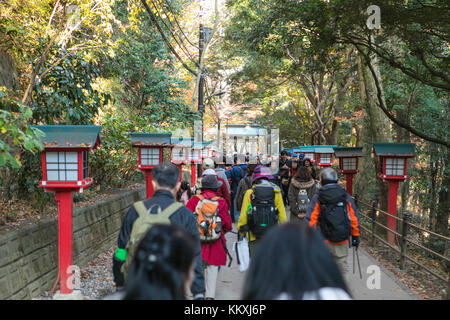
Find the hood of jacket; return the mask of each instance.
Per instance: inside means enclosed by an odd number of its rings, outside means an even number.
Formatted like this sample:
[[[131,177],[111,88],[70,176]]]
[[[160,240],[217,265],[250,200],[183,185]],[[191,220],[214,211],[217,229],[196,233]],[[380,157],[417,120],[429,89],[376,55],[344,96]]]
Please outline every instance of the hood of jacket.
[[[292,185],[297,188],[300,189],[307,189],[313,186],[314,186],[315,182],[314,178],[308,181],[302,180],[295,178],[291,180]]]
[[[281,193],[281,191],[280,187],[273,183],[265,179],[262,179],[260,184],[257,185],[266,186],[270,186],[274,189],[275,193]]]
[[[330,203],[345,202],[347,194],[345,189],[342,188],[339,184],[335,183],[331,183],[321,187],[319,190],[319,198],[320,203]]]

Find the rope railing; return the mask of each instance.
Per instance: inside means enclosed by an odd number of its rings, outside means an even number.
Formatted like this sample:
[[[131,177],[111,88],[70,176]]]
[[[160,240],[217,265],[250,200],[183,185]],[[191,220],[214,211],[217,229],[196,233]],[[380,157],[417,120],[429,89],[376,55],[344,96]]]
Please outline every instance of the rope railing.
[[[427,252],[442,260],[446,263],[450,263],[450,258],[424,246],[408,237],[408,227],[410,226],[416,229],[420,230],[420,232],[429,234],[445,241],[450,241],[450,238],[443,235],[441,235],[409,222],[410,216],[408,211],[403,211],[403,217],[400,218],[378,208],[378,201],[375,200],[372,204],[362,201],[355,194],[355,197],[352,196],[361,217],[368,220],[372,225],[371,230],[365,226],[360,224],[359,226],[361,230],[371,235],[372,239],[371,245],[375,246],[377,240],[391,249],[400,254],[400,269],[404,269],[404,263],[406,259],[421,267],[430,274],[447,283],[447,299],[450,299],[450,277],[448,274],[447,279],[415,259],[406,254],[408,243]],[[383,224],[377,221],[377,212],[382,213],[401,222],[402,226],[401,233],[396,232]],[[376,233],[377,226],[380,227],[396,236],[398,246],[393,245],[378,235]],[[371,211],[363,210],[357,207],[362,204],[367,207]]]
[[[422,231],[439,238],[443,240],[450,241],[450,238],[419,226],[408,221],[407,222],[408,226],[411,226]],[[403,218],[398,217],[391,214],[378,208],[375,210],[384,214],[397,220],[398,221],[403,222]],[[361,203],[369,207],[373,207],[373,203],[372,205],[360,200],[361,199],[356,199],[353,196],[351,197],[359,203],[357,204]]]

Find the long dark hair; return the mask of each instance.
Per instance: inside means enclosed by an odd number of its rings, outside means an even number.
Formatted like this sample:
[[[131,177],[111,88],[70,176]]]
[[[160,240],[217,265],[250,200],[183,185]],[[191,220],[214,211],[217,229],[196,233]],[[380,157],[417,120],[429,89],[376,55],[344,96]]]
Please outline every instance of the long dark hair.
[[[311,174],[307,168],[308,167],[302,166],[298,166],[296,171],[294,175],[294,178],[297,178],[304,181],[309,181],[313,179]]]
[[[293,299],[301,299],[306,292],[313,292],[324,287],[330,287],[343,289],[350,295],[343,278],[333,257],[325,245],[323,236],[319,232],[304,224],[287,223],[279,226],[272,227],[256,246],[245,280],[242,300],[274,300],[282,293],[286,293]]]
[[[138,247],[131,266],[124,300],[184,300],[185,296],[184,287],[185,281],[191,267],[194,262],[196,245],[195,238],[182,227],[174,225],[154,225],[148,231]]]
[[[179,201],[181,200],[181,197],[184,192],[187,191],[187,195],[189,200],[192,196],[192,193],[189,182],[185,181],[182,181],[180,187],[181,188],[177,191],[177,195],[176,200]]]

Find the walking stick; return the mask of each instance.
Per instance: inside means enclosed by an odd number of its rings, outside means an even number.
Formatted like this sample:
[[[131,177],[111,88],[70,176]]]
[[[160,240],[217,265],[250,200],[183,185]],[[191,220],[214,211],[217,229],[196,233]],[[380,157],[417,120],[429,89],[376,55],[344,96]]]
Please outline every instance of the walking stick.
[[[352,247],[353,251],[352,249],[353,253],[353,274],[355,274],[355,247]]]
[[[360,277],[361,280],[362,278],[361,268],[360,265],[359,256],[357,251],[357,247],[356,250],[355,248],[356,254],[358,265]]]

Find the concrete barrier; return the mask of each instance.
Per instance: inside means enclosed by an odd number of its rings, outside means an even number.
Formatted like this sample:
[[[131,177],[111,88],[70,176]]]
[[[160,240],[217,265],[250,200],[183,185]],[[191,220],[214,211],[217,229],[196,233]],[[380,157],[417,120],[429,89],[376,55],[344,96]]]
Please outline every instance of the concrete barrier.
[[[57,276],[58,256],[58,223],[57,218],[46,218],[30,225],[23,225],[12,230],[6,231],[4,226],[0,231],[0,299],[30,299],[38,296],[45,292],[50,290]],[[106,200],[100,201],[86,207],[74,208],[73,213],[73,264],[82,267],[101,253],[111,247],[117,239],[122,222],[130,206],[135,202],[145,198],[145,185],[136,189],[122,193]]]

